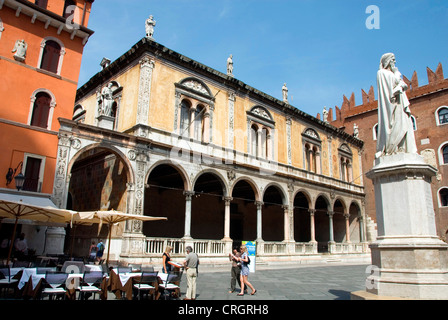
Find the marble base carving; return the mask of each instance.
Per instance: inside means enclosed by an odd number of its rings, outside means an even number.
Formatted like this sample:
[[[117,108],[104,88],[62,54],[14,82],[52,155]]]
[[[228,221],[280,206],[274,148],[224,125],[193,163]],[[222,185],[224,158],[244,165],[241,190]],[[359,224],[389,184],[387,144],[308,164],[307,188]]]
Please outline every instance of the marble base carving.
[[[409,154],[401,153],[396,155],[386,156],[376,160],[374,168],[365,175],[374,182],[378,235],[377,240],[370,245],[372,258],[373,272],[367,279],[366,284],[368,293],[385,296],[416,299],[448,299],[448,245],[439,239],[436,232],[435,217],[431,189],[431,178],[436,175],[436,170],[431,166],[425,163],[422,157],[417,154]]]

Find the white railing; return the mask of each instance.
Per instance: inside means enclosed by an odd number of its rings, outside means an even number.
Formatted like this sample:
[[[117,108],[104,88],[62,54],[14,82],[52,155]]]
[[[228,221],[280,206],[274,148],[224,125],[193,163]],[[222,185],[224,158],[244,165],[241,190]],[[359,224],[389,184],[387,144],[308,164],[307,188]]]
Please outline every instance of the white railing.
[[[332,243],[330,244],[329,245],[329,252],[332,254],[349,254],[364,253],[368,252],[368,245],[365,243]]]
[[[154,255],[162,255],[167,246],[173,247],[171,253],[174,255],[181,255],[185,254],[185,249],[187,245],[191,245],[194,251],[199,254],[206,255],[218,255],[220,256],[229,254],[226,251],[226,243],[222,241],[216,240],[191,240],[187,241],[183,239],[157,238],[145,238],[145,254]]]
[[[171,255],[185,255],[185,246],[189,245],[193,247],[193,251],[203,256],[211,256],[220,257],[227,256],[230,251],[231,247],[228,242],[217,240],[193,240],[162,238],[145,238],[144,253],[147,255],[161,256],[168,245],[172,247]],[[257,252],[260,256],[267,255],[310,255],[318,253],[318,249],[317,242],[288,243],[282,242],[259,242],[257,245]],[[328,250],[330,254],[348,254],[367,253],[369,248],[367,243],[336,243],[332,242],[328,244]]]
[[[180,239],[158,238],[145,238],[145,254],[155,254],[162,255],[168,245],[172,248],[171,253],[175,255],[178,254],[185,254],[185,245],[184,240]]]
[[[287,252],[287,248],[286,243],[276,242],[265,242],[260,244],[263,246],[263,250],[264,254],[286,254]]]
[[[304,243],[295,243],[295,254],[299,254],[303,255],[308,254],[317,254],[317,243],[314,243],[306,242]]]

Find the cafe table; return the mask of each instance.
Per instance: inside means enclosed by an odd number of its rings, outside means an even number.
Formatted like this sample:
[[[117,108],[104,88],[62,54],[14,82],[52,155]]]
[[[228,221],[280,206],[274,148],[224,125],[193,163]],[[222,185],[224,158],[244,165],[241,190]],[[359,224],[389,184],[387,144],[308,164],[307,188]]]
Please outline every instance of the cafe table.
[[[38,274],[36,268],[23,268],[20,275],[20,272],[17,272],[16,276],[21,276],[18,284],[18,288],[21,293],[21,297],[25,299],[36,299],[41,289],[42,282],[45,278],[46,274]],[[78,288],[79,284],[83,277],[83,273],[69,273],[67,280],[67,291],[66,295],[68,299],[72,300],[76,299],[76,289]],[[105,279],[102,280],[105,282]],[[105,295],[107,296],[107,292]]]

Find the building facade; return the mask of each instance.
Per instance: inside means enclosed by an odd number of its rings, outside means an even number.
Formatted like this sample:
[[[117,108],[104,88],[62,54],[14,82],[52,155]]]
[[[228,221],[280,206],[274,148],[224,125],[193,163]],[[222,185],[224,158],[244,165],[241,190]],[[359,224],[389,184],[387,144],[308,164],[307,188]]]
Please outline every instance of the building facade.
[[[3,150],[0,159],[0,171],[5,179],[0,179],[0,194],[14,199],[14,194],[36,199],[35,205],[49,203],[53,188],[58,146],[59,117],[72,117],[84,45],[93,33],[87,27],[93,0],[41,0],[37,1],[13,0],[0,0],[0,77],[2,85],[0,87],[0,144]],[[21,230],[26,233],[30,247],[41,253],[44,246],[43,232],[35,232],[40,228],[29,227],[29,230]],[[14,179],[21,172],[25,177],[23,189],[17,194]],[[4,224],[1,232],[9,232]]]
[[[436,217],[437,234],[446,242],[448,229],[448,95],[448,79],[444,78],[442,65],[440,63],[435,72],[427,67],[428,84],[419,86],[419,79],[415,71],[410,80],[404,76],[404,80],[409,88],[407,92],[410,103],[416,141],[419,154],[423,156],[427,162],[438,170],[438,175],[432,179],[432,188],[433,204]],[[355,124],[358,129],[359,139],[364,140],[364,148],[361,156],[364,172],[368,172],[373,166],[376,149],[376,142],[378,119],[378,102],[375,98],[375,90],[372,85],[368,93],[362,90],[362,104],[356,106],[354,93],[349,99],[344,96],[342,107],[329,110],[328,121],[333,125],[350,133],[354,133]],[[369,219],[376,220],[374,187],[370,179],[364,179],[366,198],[366,210]]]
[[[257,261],[290,261],[322,259],[323,253],[357,259],[369,259],[366,231],[361,153],[363,142],[344,132],[256,89],[235,78],[231,69],[227,75],[171,50],[147,37],[141,40],[114,62],[109,63],[78,90],[73,119],[60,119],[58,155],[53,196],[58,206],[79,210],[112,209],[143,215],[168,217],[168,221],[144,223],[132,221],[115,228],[111,245],[111,259],[138,262],[160,261],[165,245],[172,245],[174,254],[184,254],[184,247],[191,244],[206,262],[226,261],[233,245],[245,240],[257,242]],[[77,231],[78,250],[85,252],[98,229],[87,227]]]

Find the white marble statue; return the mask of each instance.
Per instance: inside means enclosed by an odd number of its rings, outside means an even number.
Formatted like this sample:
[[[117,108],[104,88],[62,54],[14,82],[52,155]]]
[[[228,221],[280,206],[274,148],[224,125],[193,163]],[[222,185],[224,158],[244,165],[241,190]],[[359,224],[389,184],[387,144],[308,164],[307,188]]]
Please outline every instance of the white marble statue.
[[[14,47],[12,51],[12,53],[16,53],[14,55],[15,60],[22,62],[25,60],[27,51],[27,46],[28,46],[24,39],[20,39],[22,40],[17,40]]]
[[[359,128],[357,124],[355,122],[354,124],[354,131],[353,135],[355,138],[359,138]]]
[[[322,113],[323,115],[323,120],[324,122],[328,122],[328,112],[325,106]]]
[[[227,75],[232,76],[233,76],[233,56],[231,53],[229,57],[227,60]]]
[[[283,102],[288,103],[288,89],[286,85],[286,84],[285,82],[282,88],[282,90]]]
[[[401,74],[395,66],[396,61],[394,53],[387,53],[382,56],[379,70],[377,74],[378,98],[378,130],[376,158],[397,153],[417,153],[417,149],[415,139],[411,117],[410,104],[405,92],[409,88],[402,79]]]
[[[112,89],[113,84],[109,83],[107,87],[103,88],[103,89],[101,93],[102,106],[100,110],[100,114],[103,115],[108,116],[112,116],[112,109],[114,101],[113,98],[113,93],[111,87]]]
[[[149,19],[146,20],[145,25],[146,33],[146,37],[152,39],[153,37],[154,32],[154,28],[156,24],[156,21],[154,20],[152,15],[150,15]]]

